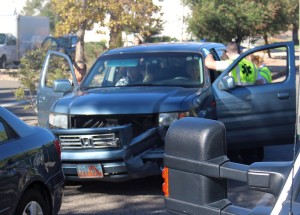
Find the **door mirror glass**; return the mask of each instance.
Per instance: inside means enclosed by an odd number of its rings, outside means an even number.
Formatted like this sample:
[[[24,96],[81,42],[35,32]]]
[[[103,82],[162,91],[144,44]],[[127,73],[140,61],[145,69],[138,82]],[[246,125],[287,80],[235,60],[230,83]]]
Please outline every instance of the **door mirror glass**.
[[[233,89],[235,88],[235,84],[234,80],[232,76],[225,76],[219,83],[218,85],[219,89],[227,91],[228,90]]]

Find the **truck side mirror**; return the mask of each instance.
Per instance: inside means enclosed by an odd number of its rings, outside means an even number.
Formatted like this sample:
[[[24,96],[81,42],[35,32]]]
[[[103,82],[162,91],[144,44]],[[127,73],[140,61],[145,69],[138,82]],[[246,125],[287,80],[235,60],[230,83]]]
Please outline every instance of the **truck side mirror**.
[[[226,155],[226,130],[224,124],[218,121],[201,118],[186,117],[175,122],[171,125],[167,132],[165,144],[164,167],[162,175],[164,180],[163,189],[165,196],[165,206],[168,212],[172,214],[230,214],[270,214],[271,208],[258,206],[253,209],[244,208],[233,205],[227,197],[227,181],[228,179],[247,183],[249,189],[270,193],[277,197],[280,193],[293,165],[293,162],[259,162],[247,165],[231,162]]]
[[[53,90],[56,92],[67,92],[72,91],[72,86],[69,80],[65,79],[57,79],[59,80],[55,80],[53,84]]]
[[[235,84],[234,79],[232,76],[225,76],[225,77],[221,79],[221,80],[218,84],[219,89],[227,91],[228,90],[233,89],[235,88]]]
[[[173,123],[169,129],[166,136],[165,149],[164,164],[168,171],[168,184],[162,185],[170,192],[166,195],[165,202],[166,207],[169,212],[175,211],[180,212],[184,211],[188,214],[200,214],[201,210],[205,210],[208,205],[212,203],[219,203],[216,207],[225,208],[230,202],[223,199],[226,199],[227,193],[227,179],[223,179],[219,177],[219,166],[229,160],[226,156],[225,127],[222,123],[212,120],[204,120],[197,118],[187,117]],[[210,167],[212,168],[207,169],[206,173],[217,178],[208,177],[200,174],[204,171],[202,162],[206,163],[211,160]]]

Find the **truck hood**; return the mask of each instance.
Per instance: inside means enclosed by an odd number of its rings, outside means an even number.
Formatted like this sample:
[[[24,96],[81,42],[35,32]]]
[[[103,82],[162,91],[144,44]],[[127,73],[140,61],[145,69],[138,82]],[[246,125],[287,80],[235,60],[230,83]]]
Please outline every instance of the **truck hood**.
[[[163,112],[182,111],[186,111],[191,109],[193,100],[199,88],[166,87],[144,87],[118,87],[95,89],[74,92],[58,100],[51,110],[58,113],[67,113],[77,115],[94,115],[99,114],[103,115],[122,114],[146,114]]]

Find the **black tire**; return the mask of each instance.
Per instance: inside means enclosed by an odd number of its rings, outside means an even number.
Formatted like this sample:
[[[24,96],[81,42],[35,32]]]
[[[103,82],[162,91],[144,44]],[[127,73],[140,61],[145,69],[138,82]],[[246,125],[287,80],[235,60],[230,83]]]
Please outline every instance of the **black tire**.
[[[31,189],[27,191],[24,194],[21,198],[19,202],[16,210],[15,215],[25,215],[23,214],[32,215],[50,215],[51,213],[50,206],[47,200],[45,199],[46,197],[41,194],[38,190]],[[37,209],[36,213],[33,211],[31,210],[33,209]]]
[[[6,58],[4,55],[1,59],[1,68],[5,69],[7,65],[6,64]]]

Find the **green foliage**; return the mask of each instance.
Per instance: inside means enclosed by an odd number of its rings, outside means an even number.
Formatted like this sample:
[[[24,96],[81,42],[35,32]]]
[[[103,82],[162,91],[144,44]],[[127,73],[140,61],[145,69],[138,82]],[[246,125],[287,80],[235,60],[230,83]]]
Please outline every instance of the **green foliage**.
[[[5,131],[1,131],[3,132],[0,132],[0,141],[3,141],[8,140],[7,133]]]
[[[17,100],[24,100],[30,103],[24,107],[26,109],[32,109],[36,111],[36,100],[35,96],[40,78],[40,76],[44,61],[46,56],[47,50],[43,48],[35,49],[36,50],[29,51],[25,54],[21,60],[20,65],[20,69],[16,72],[11,74],[11,76],[17,78],[21,86],[13,92]],[[48,68],[46,84],[47,86],[51,87],[54,80],[61,79],[70,78],[70,69],[68,63],[59,57],[52,57]],[[86,57],[88,60],[88,66],[92,65],[102,52],[103,53],[107,48],[105,40],[100,42],[94,42],[86,43],[85,50],[86,48]]]
[[[156,36],[152,36],[154,37],[149,37],[145,39],[146,44],[147,43],[151,43],[164,42],[170,42],[177,41],[177,39],[176,38],[172,38],[168,36],[162,36],[160,37]]]
[[[29,106],[25,106],[25,109],[31,108],[35,109],[36,105],[35,98],[36,90],[39,78],[40,78],[40,71],[42,67],[46,52],[45,50],[41,49],[35,49],[37,50],[28,51],[22,58],[20,64],[21,65],[19,70],[17,73],[13,73],[12,76],[18,79],[19,83],[20,83],[20,87],[14,92],[16,99],[20,100],[23,99],[29,102]],[[29,91],[26,94],[25,91]]]
[[[25,106],[25,110],[30,108],[36,111],[36,99],[35,97],[37,88],[40,78],[40,76],[47,50],[41,48],[29,51],[22,57],[20,64],[20,69],[15,73],[11,73],[13,77],[17,78],[20,84],[19,88],[14,91],[14,94],[17,100],[24,100],[30,103]],[[48,73],[47,82],[51,82],[54,80],[69,77],[69,68],[67,64],[59,58],[53,58],[50,63],[51,66]]]
[[[163,24],[161,19],[160,8],[154,4],[152,0],[134,0],[136,1],[128,0],[110,0],[107,9],[107,13],[111,16],[107,26],[109,27],[110,31],[110,36],[109,47],[112,48],[122,46],[122,37],[121,37],[123,30],[127,33],[138,33],[144,37],[148,37],[152,35],[157,34],[162,30],[162,24]]]
[[[78,41],[76,46],[76,50],[75,61],[81,60],[82,62],[84,59],[84,41],[85,31],[93,28],[95,23],[103,24],[105,18],[107,14],[106,11],[107,5],[109,1],[105,0],[100,1],[98,0],[80,0],[82,1],[74,0],[63,0],[65,1],[57,0],[51,0],[51,5],[57,16],[59,21],[56,26],[55,31],[56,35],[62,35],[71,33],[75,33],[78,37]]]
[[[199,38],[207,38],[211,41],[226,42],[231,41],[234,37],[238,43],[247,37],[258,36],[264,36],[277,34],[278,32],[287,30],[288,23],[287,2],[293,0],[276,1],[278,0],[238,0],[234,1],[230,0],[215,1],[205,0],[185,0],[184,2],[189,5],[192,11],[192,17],[188,18],[189,27],[189,31]]]
[[[106,50],[107,50],[106,43],[106,42],[104,39],[103,41],[97,42],[91,42],[85,43],[85,58],[87,62],[88,67],[90,67],[100,55],[102,53]]]
[[[43,4],[45,0],[26,0],[25,5],[22,10],[21,13],[23,15],[31,15],[29,16],[39,15],[41,10],[43,9]]]

